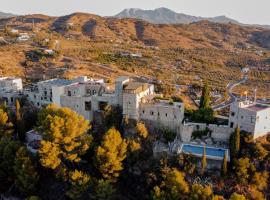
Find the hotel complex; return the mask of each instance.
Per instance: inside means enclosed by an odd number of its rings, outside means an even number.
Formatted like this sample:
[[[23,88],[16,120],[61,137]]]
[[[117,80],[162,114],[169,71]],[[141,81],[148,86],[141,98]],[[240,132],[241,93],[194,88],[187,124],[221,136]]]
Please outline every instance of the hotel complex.
[[[159,142],[154,148],[154,154],[163,151],[174,153],[188,152],[198,156],[202,151],[202,144],[188,146],[192,141],[192,132],[207,129],[211,131],[211,142],[203,144],[205,145],[221,143],[228,143],[231,134],[236,127],[251,134],[254,139],[266,135],[270,132],[270,106],[255,102],[245,101],[231,103],[229,121],[227,125],[222,125],[186,122],[184,119],[184,104],[181,102],[176,102],[162,98],[162,95],[155,94],[154,85],[147,83],[133,81],[128,77],[123,76],[116,79],[113,87],[102,80],[89,79],[83,75],[72,80],[60,79],[53,79],[39,82],[28,87],[23,90],[22,81],[20,78],[10,78],[6,77],[0,79],[0,97],[10,105],[14,104],[15,99],[23,95],[36,107],[40,108],[52,103],[62,107],[67,107],[72,109],[89,121],[94,121],[95,113],[101,111],[107,106],[120,106],[123,116],[133,120],[145,122],[146,125],[158,129],[169,130],[177,134],[175,141],[163,148]],[[207,152],[209,152],[208,158],[211,159],[221,160],[222,155],[229,153],[220,146],[215,147],[207,147]]]

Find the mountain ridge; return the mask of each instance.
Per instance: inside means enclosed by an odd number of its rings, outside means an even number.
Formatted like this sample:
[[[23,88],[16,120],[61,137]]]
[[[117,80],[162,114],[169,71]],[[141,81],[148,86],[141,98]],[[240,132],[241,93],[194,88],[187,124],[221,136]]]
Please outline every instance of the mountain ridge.
[[[0,19],[14,17],[15,15],[14,14],[2,12],[0,10]]]
[[[204,20],[217,23],[232,23],[244,26],[252,26],[265,28],[270,29],[270,25],[249,24],[245,24],[238,21],[234,19],[226,17],[225,15],[222,15],[214,17],[205,17],[188,15],[183,13],[178,13],[174,11],[167,8],[162,7],[152,10],[146,10],[135,8],[131,8],[125,9],[119,13],[113,16],[113,17],[118,18],[131,18],[144,20],[155,24],[188,24]]]

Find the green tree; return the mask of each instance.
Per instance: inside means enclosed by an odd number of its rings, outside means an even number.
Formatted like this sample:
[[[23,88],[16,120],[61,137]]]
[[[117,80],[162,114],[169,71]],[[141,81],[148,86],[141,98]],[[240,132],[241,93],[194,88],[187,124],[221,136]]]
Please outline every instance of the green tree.
[[[203,176],[205,172],[207,167],[206,151],[206,150],[205,146],[203,152],[203,153],[201,161],[201,173]]]
[[[224,156],[221,170],[221,174],[224,178],[227,174],[227,155],[225,152]]]
[[[266,199],[263,193],[254,187],[250,187],[248,193],[248,195],[249,199],[254,200],[266,200]]]
[[[232,157],[233,158],[237,158],[239,154],[240,148],[240,129],[241,128],[237,127],[231,137],[231,152],[230,150]]]
[[[14,170],[13,168],[15,161],[16,153],[17,151],[20,147],[20,143],[16,141],[14,141],[8,138],[2,138],[0,141],[0,181],[3,187],[4,186],[9,186],[9,183],[13,183],[15,178]]]
[[[212,199],[210,200],[224,200],[226,199],[222,196],[218,195],[214,195]]]
[[[44,133],[43,138],[39,152],[41,164],[45,167],[55,169],[62,163],[63,164],[67,162],[77,163],[81,160],[80,156],[86,153],[89,147],[92,140],[92,137],[87,133],[90,127],[89,122],[75,112],[70,109],[66,108],[59,108],[55,105],[49,105],[39,113],[38,119],[38,123],[40,131]]]
[[[252,186],[256,188],[261,191],[265,190],[266,189],[268,185],[269,173],[266,171],[262,171],[264,172],[255,172],[253,177],[252,178],[251,182]]]
[[[20,140],[23,141],[25,140],[25,125],[22,115],[20,103],[18,99],[16,101],[15,107],[16,107],[15,111],[16,125],[16,130],[18,134]]]
[[[39,200],[41,199],[37,196],[29,196],[31,197],[27,197],[26,200]]]
[[[242,183],[243,184],[247,184],[248,181],[251,175],[254,173],[255,169],[254,165],[250,162],[249,158],[241,158],[237,160],[235,160],[235,171],[238,182]]]
[[[230,196],[230,200],[246,200],[245,196],[240,194],[234,193]]]
[[[202,90],[202,95],[200,101],[200,108],[201,108],[205,109],[210,107],[210,91],[209,87],[208,82],[205,82],[204,86]]]
[[[12,123],[9,122],[9,120],[7,112],[6,112],[2,109],[0,109],[0,138],[5,137],[9,137],[9,139],[12,135],[13,131],[12,129],[13,127]]]
[[[185,154],[183,153],[179,155],[178,162],[181,167],[182,167],[184,172],[190,175],[193,175],[196,169],[196,157],[194,155],[190,154]]]
[[[120,133],[113,127],[107,131],[103,137],[103,140],[100,146],[97,147],[96,152],[96,164],[97,168],[101,173],[104,178],[108,180],[114,180],[118,177],[120,173],[123,168],[122,161],[126,158],[127,146],[126,141],[122,138]]]
[[[158,186],[154,187],[152,194],[153,199],[160,200],[167,199],[174,200],[185,199],[185,197],[187,197],[189,190],[189,186],[187,182],[185,180],[184,174],[176,169],[177,168],[168,168],[166,167],[163,171],[163,181],[161,185],[162,186]]]
[[[100,200],[109,200],[113,199],[113,195],[115,192],[115,190],[112,185],[108,180],[106,180],[100,179],[102,180],[98,180],[98,181],[95,188],[94,195],[93,199]]]
[[[193,200],[212,200],[213,194],[212,188],[209,186],[207,186],[205,187],[199,184],[193,184],[192,187],[190,194],[190,198],[188,199]]]
[[[261,143],[256,143],[255,146],[255,155],[257,160],[261,162],[267,157],[268,153],[268,151],[263,147]]]
[[[69,177],[69,181],[71,185],[71,186],[67,193],[66,194],[69,198],[74,199],[80,199],[80,198],[84,192],[86,192],[88,188],[90,183],[90,179],[89,175],[81,171],[76,170],[71,172],[70,171]]]
[[[200,108],[197,110],[193,111],[191,116],[192,120],[192,121],[200,123],[213,123],[215,118],[215,113],[211,107],[207,108]]]
[[[153,188],[152,195],[152,199],[155,200],[166,200],[166,197],[165,192],[160,189],[160,187],[156,186]]]
[[[16,185],[22,193],[26,194],[30,194],[35,191],[38,181],[39,177],[37,172],[34,166],[33,162],[30,157],[26,148],[24,147],[20,147],[16,154],[14,165],[15,179],[15,183]]]

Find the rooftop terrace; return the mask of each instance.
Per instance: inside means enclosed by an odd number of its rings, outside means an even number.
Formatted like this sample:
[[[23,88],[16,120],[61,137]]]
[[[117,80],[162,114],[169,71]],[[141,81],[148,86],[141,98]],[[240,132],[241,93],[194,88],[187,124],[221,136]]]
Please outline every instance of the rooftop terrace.
[[[270,106],[269,106],[262,104],[255,104],[251,105],[247,107],[245,107],[249,110],[257,112],[267,109],[269,109],[270,107]]]
[[[62,86],[71,84],[72,82],[71,80],[63,79],[52,79],[48,80],[39,82],[41,84],[46,84],[58,86]]]

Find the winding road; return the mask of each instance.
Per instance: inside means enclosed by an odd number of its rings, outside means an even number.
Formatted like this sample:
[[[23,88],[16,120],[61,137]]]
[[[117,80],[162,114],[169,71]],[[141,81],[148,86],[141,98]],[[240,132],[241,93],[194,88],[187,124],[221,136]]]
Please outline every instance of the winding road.
[[[240,80],[236,81],[238,82],[233,83],[229,83],[226,88],[228,92],[229,96],[229,99],[219,104],[212,107],[214,111],[219,110],[225,108],[229,106],[234,102],[237,101],[238,98],[233,94],[233,89],[237,86],[247,81],[248,79],[248,75],[246,74],[244,74],[244,77]]]

